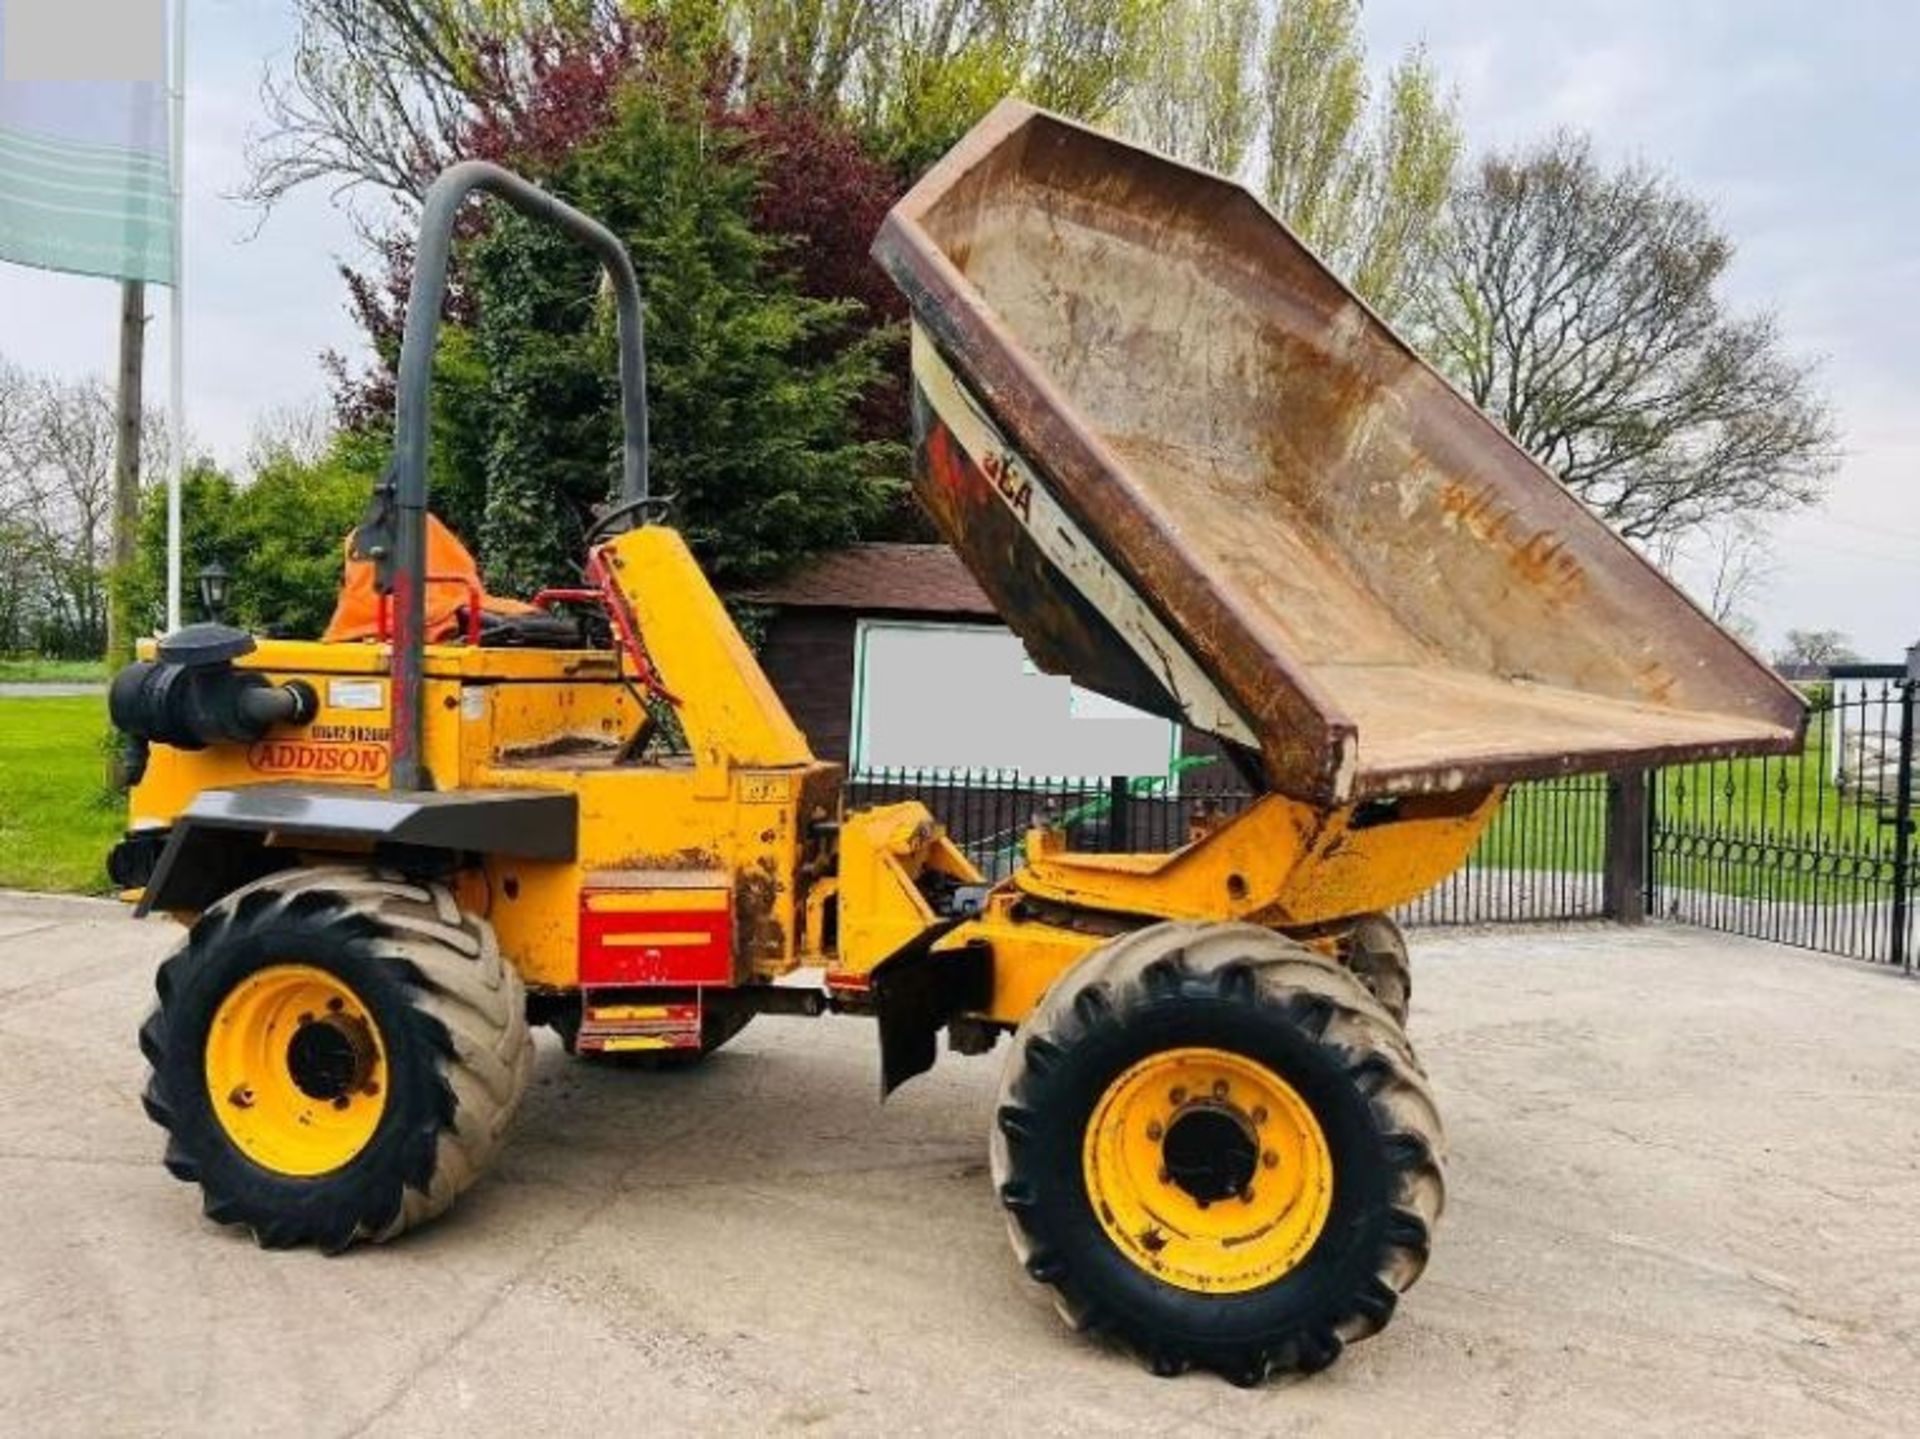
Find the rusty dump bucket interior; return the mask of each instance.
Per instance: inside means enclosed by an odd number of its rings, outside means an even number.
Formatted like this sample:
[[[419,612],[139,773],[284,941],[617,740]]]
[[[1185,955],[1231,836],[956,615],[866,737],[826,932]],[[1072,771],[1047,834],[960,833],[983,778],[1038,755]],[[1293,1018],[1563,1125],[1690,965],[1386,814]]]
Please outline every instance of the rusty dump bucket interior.
[[[1327,802],[1708,756],[1793,750],[1803,721],[1800,698],[1687,600],[1419,358],[1241,187],[1011,101],[996,109],[893,210],[875,250],[913,309],[917,488],[937,521],[1042,667],[1255,750],[1274,789]]]

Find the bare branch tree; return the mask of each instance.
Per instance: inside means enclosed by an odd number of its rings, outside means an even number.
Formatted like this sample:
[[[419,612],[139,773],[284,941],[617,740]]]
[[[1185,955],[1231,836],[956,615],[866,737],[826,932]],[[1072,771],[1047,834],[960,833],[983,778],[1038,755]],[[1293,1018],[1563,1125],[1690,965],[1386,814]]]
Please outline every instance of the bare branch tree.
[[[74,654],[99,654],[104,648],[112,552],[117,407],[110,384],[98,377],[72,381],[34,375],[0,358],[0,538],[0,648],[51,648]],[[155,468],[164,471],[166,434],[163,418],[151,411],[144,420],[143,452],[158,457]]]
[[[1705,208],[1643,164],[1604,172],[1584,138],[1564,134],[1532,150],[1487,158],[1454,198],[1451,236],[1419,312],[1429,350],[1480,405],[1624,536],[1640,540],[1693,529],[1725,516],[1788,510],[1812,502],[1837,462],[1835,424],[1813,385],[1813,368],[1784,355],[1771,315],[1731,316],[1716,293],[1733,251]]]
[[[301,404],[284,404],[271,407],[256,417],[251,429],[245,463],[246,473],[256,475],[273,465],[287,463],[308,467],[317,465],[326,454],[335,436],[335,427],[330,407],[318,401]]]
[[[52,603],[58,606],[68,627],[74,634],[105,638],[108,573],[111,565],[117,420],[114,394],[104,381],[94,378],[75,382],[44,380],[39,383],[30,516],[40,544]]]
[[[438,170],[454,158],[452,142],[476,100],[506,94],[535,60],[525,41],[546,30],[619,25],[626,13],[619,0],[522,0],[506,17],[495,0],[296,0],[299,30],[290,61],[263,73],[261,97],[267,123],[249,137],[246,197],[267,209],[296,187],[325,183],[339,196],[367,190],[408,203],[417,200]]]
[[[1837,630],[1827,629],[1788,629],[1783,645],[1775,653],[1774,664],[1784,667],[1792,666],[1815,667],[1858,662],[1860,658],[1847,635]]]
[[[30,446],[33,380],[24,370],[0,358],[0,654],[26,649],[40,566],[40,555],[35,533],[29,521],[31,470]]]
[[[1711,530],[1710,564],[1705,594],[1707,611],[1716,621],[1749,639],[1757,628],[1750,612],[1779,570],[1778,560],[1766,530],[1755,517],[1743,513]]]

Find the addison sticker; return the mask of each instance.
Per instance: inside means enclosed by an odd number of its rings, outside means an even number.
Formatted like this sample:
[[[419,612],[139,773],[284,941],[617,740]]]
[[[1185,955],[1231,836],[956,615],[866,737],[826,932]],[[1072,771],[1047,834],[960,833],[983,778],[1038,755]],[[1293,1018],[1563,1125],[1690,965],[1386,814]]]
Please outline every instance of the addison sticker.
[[[389,729],[383,727],[315,724],[297,738],[271,739],[254,743],[248,751],[248,763],[254,771],[265,774],[307,777],[377,778],[387,773]]]

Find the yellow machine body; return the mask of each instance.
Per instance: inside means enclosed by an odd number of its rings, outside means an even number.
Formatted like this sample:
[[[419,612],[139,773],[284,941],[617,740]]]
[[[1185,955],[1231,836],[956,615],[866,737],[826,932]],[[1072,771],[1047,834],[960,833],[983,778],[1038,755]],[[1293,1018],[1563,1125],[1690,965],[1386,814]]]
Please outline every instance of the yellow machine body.
[[[624,752],[646,711],[615,650],[500,650],[444,644],[427,648],[422,749],[437,790],[562,791],[577,798],[578,834],[572,859],[542,861],[477,850],[458,874],[462,901],[491,920],[506,954],[535,993],[577,990],[611,945],[658,952],[666,987],[690,972],[673,963],[703,911],[723,914],[725,962],[692,980],[697,986],[766,983],[805,965],[823,968],[826,990],[857,1007],[876,969],[926,937],[934,953],[989,952],[991,996],[978,1018],[1017,1024],[1064,968],[1119,930],[1159,919],[1246,919],[1308,937],[1342,920],[1413,899],[1460,864],[1497,806],[1497,791],[1407,799],[1394,806],[1324,808],[1270,794],[1172,855],[1078,854],[1046,829],[1030,834],[1026,865],[988,892],[973,916],[950,925],[929,899],[927,877],[985,888],[982,878],[922,804],[901,803],[841,816],[838,768],[816,759],[677,532],[649,525],[613,540],[601,552],[665,688],[683,745],[635,759]],[[130,800],[133,829],[168,827],[206,791],[288,783],[382,788],[391,714],[386,645],[263,640],[243,663],[277,682],[304,680],[319,698],[309,723],[279,727],[251,745],[218,744],[196,751],[159,746]],[[371,848],[364,842],[267,833],[264,844],[334,854]],[[648,904],[672,919],[648,929]]]

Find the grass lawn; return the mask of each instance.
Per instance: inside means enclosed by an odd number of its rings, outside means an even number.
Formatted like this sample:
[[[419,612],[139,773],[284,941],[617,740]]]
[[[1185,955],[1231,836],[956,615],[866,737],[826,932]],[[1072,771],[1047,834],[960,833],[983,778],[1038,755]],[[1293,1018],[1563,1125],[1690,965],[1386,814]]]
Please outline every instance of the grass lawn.
[[[1890,864],[1891,828],[1881,823],[1878,804],[1860,802],[1835,787],[1834,746],[1826,714],[1816,712],[1801,754],[1670,767],[1656,777],[1654,801],[1661,838],[1660,883],[1670,887],[1821,902],[1856,903],[1875,896],[1874,875]],[[1597,871],[1604,865],[1605,780],[1596,776],[1517,785],[1474,853],[1476,866],[1525,870]],[[1832,878],[1835,871],[1868,877],[1843,883]]]
[[[0,682],[104,682],[109,678],[104,661],[50,659],[34,656],[0,657]]]
[[[103,739],[107,726],[104,697],[0,698],[0,887],[87,893],[107,892],[104,856],[123,828],[124,807],[106,796]]]

